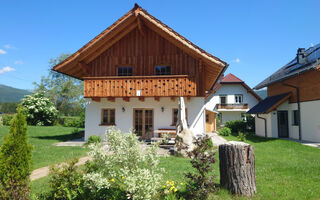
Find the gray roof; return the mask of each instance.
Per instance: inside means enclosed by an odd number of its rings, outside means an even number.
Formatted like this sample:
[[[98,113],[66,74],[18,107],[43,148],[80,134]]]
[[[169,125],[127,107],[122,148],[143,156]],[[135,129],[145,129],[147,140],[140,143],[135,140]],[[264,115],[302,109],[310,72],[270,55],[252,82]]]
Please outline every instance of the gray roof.
[[[272,107],[285,98],[288,98],[289,93],[285,93],[283,94],[272,96],[270,96],[266,98],[250,109],[247,113],[250,114],[264,114],[269,112]]]
[[[306,50],[307,58],[308,62],[307,63],[303,65],[298,63],[297,60],[297,56],[291,61],[266,79],[253,88],[255,89],[260,89],[265,87],[273,83],[277,82],[282,81],[291,77],[305,72],[310,70],[314,70],[320,63],[320,43],[314,46],[313,46]]]

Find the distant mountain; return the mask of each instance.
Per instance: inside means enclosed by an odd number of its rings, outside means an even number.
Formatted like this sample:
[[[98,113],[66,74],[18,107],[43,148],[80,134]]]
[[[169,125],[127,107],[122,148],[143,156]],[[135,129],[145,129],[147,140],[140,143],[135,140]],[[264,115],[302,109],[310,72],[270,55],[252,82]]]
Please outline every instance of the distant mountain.
[[[265,89],[263,90],[254,91],[263,99],[265,99],[267,96],[267,90]]]
[[[31,92],[27,90],[19,89],[4,85],[1,85],[0,83],[0,102],[18,102],[26,95],[31,94]]]

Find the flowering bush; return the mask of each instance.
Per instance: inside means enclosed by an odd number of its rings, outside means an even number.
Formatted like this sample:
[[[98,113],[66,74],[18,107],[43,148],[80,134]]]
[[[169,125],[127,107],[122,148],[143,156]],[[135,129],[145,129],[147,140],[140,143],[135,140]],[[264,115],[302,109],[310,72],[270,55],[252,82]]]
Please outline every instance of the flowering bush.
[[[113,192],[113,198],[119,199],[123,198],[122,195],[125,194],[127,199],[152,199],[157,193],[161,186],[162,174],[163,169],[158,168],[159,161],[159,157],[157,154],[158,144],[150,145],[152,146],[145,149],[142,149],[137,136],[132,133],[125,134],[118,130],[112,128],[107,130],[106,135],[107,147],[101,144],[93,144],[89,146],[92,150],[89,154],[93,157],[93,161],[87,165],[88,172],[84,177],[84,184],[93,193],[101,193],[101,191],[106,191],[106,193],[111,191],[117,191],[119,196],[115,197]]]
[[[25,113],[27,122],[30,125],[44,126],[53,125],[58,115],[58,112],[51,101],[47,98],[45,97],[43,92],[39,92],[41,93],[33,93],[35,94],[25,96],[22,100],[21,104],[23,108],[22,111]]]
[[[181,181],[180,183],[175,185],[175,181],[171,180],[173,181],[168,180],[165,185],[162,186],[162,193],[163,199],[168,200],[184,199],[181,197],[178,196],[182,196],[178,194],[182,188],[183,184],[184,185]]]

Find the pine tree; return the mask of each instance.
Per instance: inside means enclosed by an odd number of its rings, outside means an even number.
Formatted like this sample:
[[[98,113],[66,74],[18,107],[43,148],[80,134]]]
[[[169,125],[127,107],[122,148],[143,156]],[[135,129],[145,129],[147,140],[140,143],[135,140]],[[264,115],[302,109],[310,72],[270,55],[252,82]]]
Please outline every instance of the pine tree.
[[[27,125],[25,117],[20,108],[18,108],[17,113],[11,122],[9,133],[4,139],[2,144],[0,148],[0,199],[29,199],[29,184],[30,180],[29,177],[31,173],[32,157],[32,152],[33,146],[28,142],[27,129]]]

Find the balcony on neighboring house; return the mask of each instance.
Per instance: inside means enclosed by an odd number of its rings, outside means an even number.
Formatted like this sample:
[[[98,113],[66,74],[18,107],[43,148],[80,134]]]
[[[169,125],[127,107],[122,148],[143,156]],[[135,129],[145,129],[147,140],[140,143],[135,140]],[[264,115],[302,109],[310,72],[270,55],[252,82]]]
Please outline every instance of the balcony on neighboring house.
[[[164,75],[160,76],[123,76],[101,77],[84,77],[84,97],[89,98],[96,98],[133,97],[177,97],[181,96],[188,97],[201,96],[202,91],[200,91],[196,83],[196,79],[194,76],[182,75]]]
[[[239,103],[235,104],[216,104],[216,110],[219,111],[233,111],[237,110],[241,111],[248,110],[248,104],[246,103]]]

